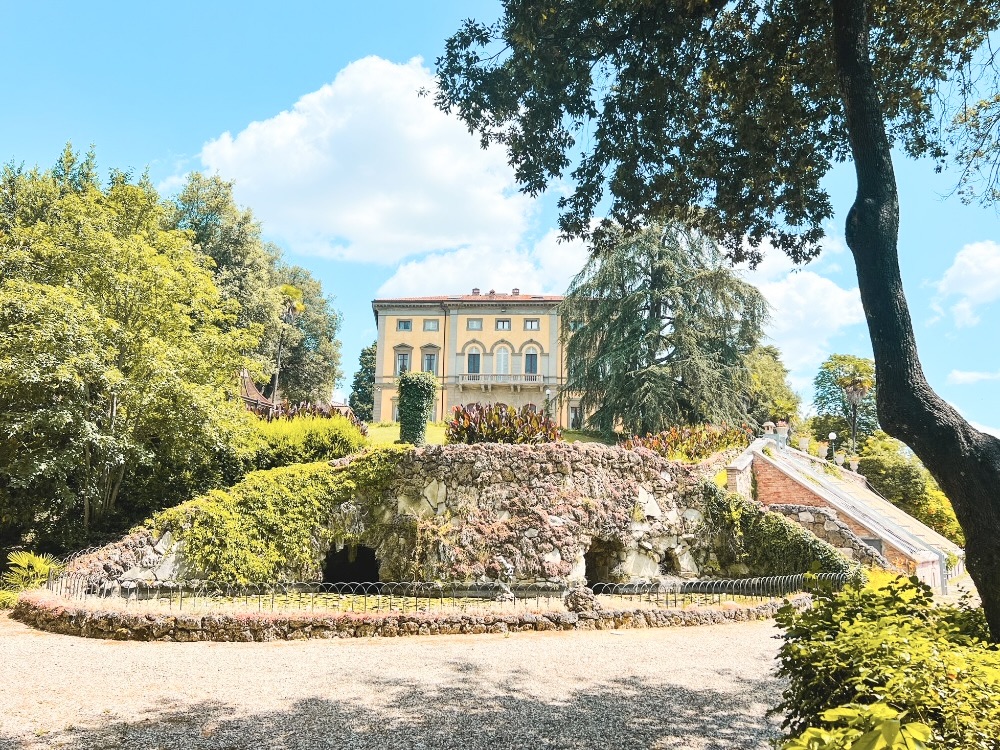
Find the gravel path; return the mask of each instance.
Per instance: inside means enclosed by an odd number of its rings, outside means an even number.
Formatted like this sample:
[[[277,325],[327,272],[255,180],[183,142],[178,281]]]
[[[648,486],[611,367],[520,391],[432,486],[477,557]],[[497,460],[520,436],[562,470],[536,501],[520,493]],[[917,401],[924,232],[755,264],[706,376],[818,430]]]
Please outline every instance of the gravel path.
[[[460,750],[538,748],[586,748],[590,750],[767,748],[776,726],[763,715],[776,700],[781,685],[769,674],[778,644],[772,622],[758,622],[675,629],[291,642],[258,644],[106,642],[40,633],[0,616],[0,750],[47,748],[157,750],[213,750],[337,748]]]

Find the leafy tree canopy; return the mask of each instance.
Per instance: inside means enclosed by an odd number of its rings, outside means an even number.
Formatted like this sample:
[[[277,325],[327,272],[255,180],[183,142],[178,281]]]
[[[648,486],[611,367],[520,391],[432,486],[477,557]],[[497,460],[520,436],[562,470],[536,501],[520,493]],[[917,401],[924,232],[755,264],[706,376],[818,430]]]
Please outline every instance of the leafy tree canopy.
[[[584,235],[604,198],[610,198],[609,221],[632,230],[654,216],[682,220],[721,240],[731,258],[758,260],[765,239],[800,261],[814,256],[833,207],[821,182],[833,163],[847,159],[851,150],[841,79],[832,50],[835,5],[824,0],[780,0],[774,3],[701,1],[683,3],[605,0],[552,3],[536,0],[506,0],[503,18],[493,24],[470,20],[447,41],[445,52],[437,61],[439,107],[456,113],[488,143],[504,144],[519,182],[531,195],[568,176],[572,192],[560,200],[562,229],[569,235]],[[940,3],[870,2],[871,66],[889,137],[912,155],[943,156],[944,145],[938,108],[942,83],[968,68],[991,29],[1000,23],[999,0],[952,0]]]
[[[636,235],[617,234],[615,243],[592,257],[571,284],[561,310],[569,371],[566,390],[582,394],[581,405],[593,426],[608,432],[620,424],[630,433],[654,433],[676,424],[745,420],[747,394],[750,390],[749,355],[760,340],[767,304],[757,289],[743,281],[724,265],[722,255],[713,242],[676,224],[649,226]]]
[[[359,368],[355,374],[349,399],[349,405],[358,419],[369,423],[373,418],[374,394],[374,388],[376,364],[377,342],[373,342],[370,346],[363,348],[359,357]]]
[[[750,352],[747,362],[750,377],[747,413],[750,422],[758,426],[767,421],[777,422],[783,420],[791,424],[797,421],[801,399],[788,382],[788,371],[782,362],[779,350],[771,345],[758,346]]]
[[[832,430],[848,445],[855,406],[849,400],[850,389],[855,389],[859,402],[857,408],[857,439],[859,446],[879,428],[876,402],[877,394],[874,362],[870,359],[844,354],[833,354],[823,362],[813,382],[814,390],[814,404],[818,417],[828,418],[814,421],[816,428],[826,432],[816,432],[816,440],[825,440],[828,433]]]
[[[238,302],[238,311],[233,324],[239,327],[260,326],[259,342],[251,353],[259,383],[270,378],[272,386],[280,352],[280,395],[291,401],[328,401],[334,387],[341,379],[339,333],[340,317],[318,281],[305,269],[281,263],[282,249],[263,241],[259,225],[251,211],[237,206],[233,194],[233,184],[215,176],[208,177],[193,171],[179,194],[167,203],[167,227],[188,230],[198,249],[212,259],[213,278],[223,299]]]
[[[106,187],[97,183],[91,156],[81,161],[68,148],[55,169],[45,172],[7,167],[0,174],[0,339],[0,400],[5,406],[0,429],[0,545],[25,541],[60,546],[80,541],[91,524],[119,513],[134,515],[239,475],[247,457],[239,452],[252,424],[239,402],[231,399],[234,374],[245,364],[241,353],[257,345],[257,331],[237,326],[238,303],[223,300],[213,281],[208,259],[193,248],[186,233],[165,228],[164,208],[148,180],[113,171]]]

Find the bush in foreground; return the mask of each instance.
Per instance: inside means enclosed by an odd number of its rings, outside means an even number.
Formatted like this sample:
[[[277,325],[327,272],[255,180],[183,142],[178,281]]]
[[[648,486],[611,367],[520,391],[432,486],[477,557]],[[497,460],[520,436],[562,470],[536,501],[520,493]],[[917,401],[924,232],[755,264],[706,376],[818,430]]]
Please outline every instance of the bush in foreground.
[[[784,629],[778,674],[789,682],[776,711],[784,713],[791,748],[893,747],[897,745],[823,744],[816,736],[821,721],[845,717],[844,709],[882,705],[913,722],[926,725],[934,736],[928,747],[968,750],[994,750],[1000,746],[1000,653],[986,643],[988,632],[982,610],[934,604],[930,588],[914,579],[898,579],[876,590],[849,588],[838,594],[816,592],[813,608],[799,612],[788,605],[779,612],[778,622]],[[815,744],[801,744],[811,730]],[[888,731],[900,725],[890,723]]]
[[[535,444],[561,440],[561,431],[551,418],[529,406],[524,406],[520,409],[500,403],[474,404],[455,407],[452,420],[448,424],[446,430],[447,443],[473,444],[482,443]]]

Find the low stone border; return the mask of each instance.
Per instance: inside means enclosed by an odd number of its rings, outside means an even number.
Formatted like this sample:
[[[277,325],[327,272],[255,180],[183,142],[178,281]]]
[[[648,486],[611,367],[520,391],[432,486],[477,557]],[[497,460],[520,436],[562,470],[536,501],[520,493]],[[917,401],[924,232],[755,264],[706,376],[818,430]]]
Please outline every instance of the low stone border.
[[[83,637],[117,640],[160,641],[236,641],[241,642],[364,637],[392,637],[414,635],[471,634],[563,630],[602,630],[703,625],[770,619],[786,600],[773,600],[756,606],[713,609],[646,609],[587,612],[530,612],[501,615],[481,614],[331,614],[310,613],[288,614],[260,613],[244,614],[174,615],[92,609],[77,605],[43,591],[23,593],[12,613],[13,618],[43,631]],[[809,594],[799,594],[789,599],[798,608],[809,606]]]

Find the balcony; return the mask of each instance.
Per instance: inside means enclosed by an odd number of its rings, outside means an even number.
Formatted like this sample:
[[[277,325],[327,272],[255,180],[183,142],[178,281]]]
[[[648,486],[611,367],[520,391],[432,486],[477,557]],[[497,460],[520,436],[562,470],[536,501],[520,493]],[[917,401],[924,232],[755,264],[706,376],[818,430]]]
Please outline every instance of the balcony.
[[[507,388],[514,390],[520,390],[524,387],[542,390],[547,383],[545,376],[538,374],[459,374],[457,378],[459,389],[463,390],[467,388],[479,388],[485,391],[489,391],[497,387],[502,389]],[[555,378],[548,378],[549,386],[555,383]]]

